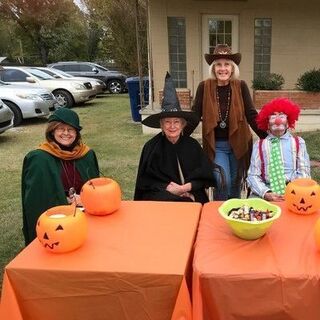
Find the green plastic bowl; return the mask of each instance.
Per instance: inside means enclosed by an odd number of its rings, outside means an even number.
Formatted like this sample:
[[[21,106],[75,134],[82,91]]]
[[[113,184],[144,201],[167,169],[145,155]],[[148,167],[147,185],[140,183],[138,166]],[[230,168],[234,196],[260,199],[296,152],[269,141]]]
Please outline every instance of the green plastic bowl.
[[[219,212],[223,218],[224,218],[234,234],[240,238],[246,240],[254,240],[259,238],[263,236],[271,226],[275,220],[279,218],[281,214],[281,208],[262,199],[258,198],[251,198],[247,199],[231,199],[224,202],[218,209]],[[249,221],[239,220],[229,217],[228,213],[231,209],[236,208],[243,206],[243,205],[247,205],[257,210],[268,210],[274,213],[273,217],[265,220],[259,221]]]

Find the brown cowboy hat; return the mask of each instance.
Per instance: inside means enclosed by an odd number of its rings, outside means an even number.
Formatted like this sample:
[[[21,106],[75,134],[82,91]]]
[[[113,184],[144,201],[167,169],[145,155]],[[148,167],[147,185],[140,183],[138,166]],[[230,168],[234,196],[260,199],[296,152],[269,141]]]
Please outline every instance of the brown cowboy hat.
[[[213,54],[205,54],[205,59],[208,64],[211,65],[214,60],[221,59],[226,59],[231,60],[237,64],[238,66],[241,60],[241,55],[242,54],[238,53],[233,54],[230,47],[226,44],[218,44],[215,48]]]

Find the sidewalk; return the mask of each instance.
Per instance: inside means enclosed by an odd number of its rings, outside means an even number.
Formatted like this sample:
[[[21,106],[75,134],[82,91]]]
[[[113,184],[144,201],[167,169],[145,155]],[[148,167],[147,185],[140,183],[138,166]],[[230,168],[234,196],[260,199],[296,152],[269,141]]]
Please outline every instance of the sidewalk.
[[[301,110],[300,114],[299,119],[296,124],[296,132],[313,131],[320,130],[320,110],[318,109],[311,109],[307,110]]]
[[[318,109],[301,109],[301,111],[298,122],[296,124],[296,132],[315,131],[320,129],[320,108]],[[154,113],[159,111],[161,109],[155,109],[153,110],[148,106],[139,112],[142,116],[142,120]],[[155,134],[161,131],[160,130],[147,127],[142,124],[142,130],[144,134]],[[201,135],[201,122],[194,132],[195,137],[198,138],[198,135]],[[156,104],[153,106],[156,108]],[[157,107],[160,108],[160,106]]]

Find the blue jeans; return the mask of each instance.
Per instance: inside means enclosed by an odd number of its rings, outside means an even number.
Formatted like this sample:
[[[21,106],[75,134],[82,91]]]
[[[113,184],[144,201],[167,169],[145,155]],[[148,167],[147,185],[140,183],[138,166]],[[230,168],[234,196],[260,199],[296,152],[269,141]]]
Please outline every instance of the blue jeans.
[[[240,184],[236,181],[237,179],[238,163],[236,158],[228,141],[226,140],[217,140],[216,143],[215,154],[216,152],[214,162],[222,168],[225,176],[225,186],[223,189],[221,183],[221,178],[217,172],[213,172],[216,179],[218,188],[216,190],[214,199],[223,201],[232,198],[240,198]]]

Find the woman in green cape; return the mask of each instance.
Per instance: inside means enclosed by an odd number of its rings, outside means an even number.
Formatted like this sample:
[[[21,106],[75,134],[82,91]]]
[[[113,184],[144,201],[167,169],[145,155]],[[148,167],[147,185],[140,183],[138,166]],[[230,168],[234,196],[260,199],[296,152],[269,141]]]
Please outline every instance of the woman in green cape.
[[[36,237],[35,227],[38,217],[45,211],[54,206],[72,204],[81,205],[79,194],[83,184],[90,179],[99,176],[99,168],[95,152],[82,142],[80,132],[82,128],[80,125],[77,113],[69,109],[64,108],[60,108],[51,115],[48,120],[48,124],[45,135],[47,140],[36,149],[30,152],[24,158],[22,173],[22,198],[23,220],[23,232],[26,246]]]

